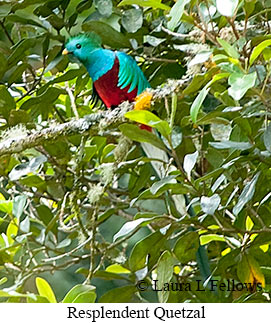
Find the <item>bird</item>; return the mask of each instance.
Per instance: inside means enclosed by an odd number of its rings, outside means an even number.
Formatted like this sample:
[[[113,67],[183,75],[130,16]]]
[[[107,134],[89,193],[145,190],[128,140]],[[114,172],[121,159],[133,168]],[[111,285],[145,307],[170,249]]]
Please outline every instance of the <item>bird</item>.
[[[123,52],[103,48],[101,40],[99,36],[91,32],[78,35],[69,39],[62,53],[64,55],[72,55],[78,59],[86,68],[93,82],[93,86],[95,91],[107,108],[114,108],[124,101],[133,102],[137,96],[144,92],[146,89],[151,87],[145,76],[140,68],[132,57]]]
[[[133,102],[149,88],[151,88],[150,84],[142,71],[133,58],[124,52],[105,49],[102,46],[101,38],[96,34],[92,32],[88,32],[72,37],[68,40],[62,53],[64,55],[71,55],[81,62],[86,68],[93,82],[94,94],[95,92],[107,108],[115,108],[121,103],[125,101]],[[141,143],[141,146],[148,158],[159,159],[166,163],[170,160],[167,155],[163,150],[159,149],[148,143]],[[152,165],[159,178],[163,178],[166,172],[163,163],[152,161]],[[152,132],[152,128],[147,125],[140,124],[140,129]],[[144,105],[149,105],[145,103]]]
[[[64,55],[71,55],[79,60],[86,68],[93,82],[94,90],[107,108],[114,108],[124,101],[134,102],[146,90],[151,87],[146,77],[134,59],[126,53],[103,48],[100,37],[94,33],[92,32],[82,34],[72,37],[68,40],[62,53]],[[166,152],[146,142],[140,143],[147,157],[154,159],[151,163],[156,173],[160,179],[164,178],[166,174],[165,164],[169,163],[169,158]],[[207,254],[204,248],[201,245],[197,253],[197,257],[201,273],[205,281],[210,275],[210,271]],[[180,195],[171,196],[178,211],[184,208],[185,204],[184,200],[185,196]],[[143,130],[152,131],[150,127],[142,125]],[[191,206],[188,211],[192,209]],[[170,167],[174,170],[173,166]],[[172,181],[176,181],[174,178]]]

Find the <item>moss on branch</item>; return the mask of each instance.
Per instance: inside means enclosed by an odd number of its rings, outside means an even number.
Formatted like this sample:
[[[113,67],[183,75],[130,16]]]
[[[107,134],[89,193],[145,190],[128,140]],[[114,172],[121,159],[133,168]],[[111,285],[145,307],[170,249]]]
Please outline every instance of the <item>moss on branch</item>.
[[[125,118],[124,117],[125,113],[133,109],[134,104],[132,103],[124,102],[113,110],[100,111],[96,113],[91,114],[79,119],[72,119],[71,121],[61,124],[54,124],[53,126],[37,131],[30,131],[20,136],[16,136],[0,141],[0,156],[16,153],[19,153],[27,149],[39,146],[63,136],[68,136],[72,135],[88,133],[91,135],[96,135],[105,130],[116,127],[120,124],[124,122]],[[184,79],[179,81],[170,80],[163,86],[157,88],[150,91],[153,97],[153,102],[164,98],[172,93],[177,91],[189,80]]]

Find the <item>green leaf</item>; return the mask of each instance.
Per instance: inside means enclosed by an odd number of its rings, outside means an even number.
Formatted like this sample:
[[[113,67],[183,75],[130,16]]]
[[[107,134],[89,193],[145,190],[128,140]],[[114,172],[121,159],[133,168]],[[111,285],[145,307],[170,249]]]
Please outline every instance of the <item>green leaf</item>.
[[[52,156],[56,157],[58,161],[59,160],[62,159],[69,158],[69,146],[66,141],[60,139],[56,141],[49,143],[51,142],[44,143],[44,147],[48,153]]]
[[[20,223],[20,231],[26,233],[28,233],[30,230],[30,221],[29,216],[26,216]]]
[[[261,233],[257,235],[255,239],[254,239],[252,243],[253,243],[253,246],[260,246],[266,244],[271,244],[271,237],[270,233]]]
[[[170,30],[174,30],[179,22],[183,14],[185,5],[189,3],[191,1],[189,0],[177,0],[177,1],[173,6],[170,11],[169,16],[169,18],[171,18],[167,25]]]
[[[221,61],[228,61],[228,56],[223,54],[216,54],[218,55],[214,55],[212,58],[213,61],[219,63]]]
[[[267,48],[265,49],[264,49],[262,53],[263,55],[263,57],[265,61],[269,61],[271,58],[271,48]]]
[[[66,91],[63,89],[58,88],[54,87],[49,87],[48,89],[41,94],[36,96],[37,97],[32,97],[23,103],[20,108],[24,110],[33,109],[34,106],[43,106],[48,108],[48,104],[49,105],[55,101],[59,96],[61,94],[66,94]]]
[[[44,18],[50,16],[52,12],[52,8],[49,8],[49,7],[45,5],[41,5],[34,9],[34,11],[33,11],[35,15],[39,17],[40,16]],[[41,2],[41,3],[44,1],[37,1],[33,0],[36,2]]]
[[[266,148],[270,153],[271,151],[271,124],[269,124],[265,130],[263,136],[264,144]]]
[[[46,182],[40,177],[36,175],[27,175],[29,176],[20,179],[20,183],[29,187],[36,187],[42,189],[46,189]]]
[[[68,57],[59,54],[55,57],[54,57],[47,66],[45,70],[45,72],[51,71],[52,70],[56,68],[62,64],[68,64],[69,60],[68,62]],[[45,83],[45,87],[47,88],[47,86]]]
[[[252,130],[249,120],[248,122],[248,118],[244,118],[243,116],[241,117],[242,116],[235,118],[234,121],[240,128],[244,134],[246,134],[249,138],[252,134]]]
[[[52,27],[59,31],[60,30],[64,27],[65,23],[63,19],[54,13],[53,13],[47,17],[46,20],[50,23]]]
[[[72,241],[71,239],[67,238],[65,239],[64,239],[60,242],[57,244],[56,248],[59,249],[64,248],[70,245]]]
[[[250,255],[243,253],[245,254],[241,254],[241,259],[238,263],[237,268],[237,273],[238,277],[242,283],[249,283],[254,284],[252,283],[257,282],[261,283],[264,288],[265,282],[265,280],[260,267],[257,261]]]
[[[11,7],[11,3],[5,2],[3,1],[0,6],[0,15],[1,19],[6,18],[10,13]]]
[[[167,249],[160,257],[158,260],[157,267],[157,272],[158,288],[160,288],[171,281],[173,274],[173,264],[174,266],[173,259],[171,254]],[[170,292],[171,291],[167,291],[161,290],[163,291],[158,291],[158,299],[160,303],[164,303],[167,302]]]
[[[122,26],[125,28],[128,33],[134,33],[138,31],[142,26],[143,22],[143,16],[142,11],[141,9],[133,8],[128,10],[127,10],[123,13],[121,23],[122,21]]]
[[[87,292],[82,293],[77,296],[74,300],[73,303],[95,303],[95,301],[97,296],[95,292],[91,291],[87,291]]]
[[[249,63],[250,67],[259,56],[263,51],[265,48],[271,45],[271,40],[266,40],[262,42],[254,48],[252,52],[250,58]]]
[[[200,183],[205,181],[211,178],[217,177],[218,176],[223,172],[223,168],[221,167],[222,168],[218,168],[213,171],[212,171],[201,177],[196,180],[195,183],[196,186]]]
[[[144,7],[149,7],[166,10],[170,10],[170,7],[162,3],[161,4],[161,0],[123,0],[117,5],[119,6],[134,5],[138,5]]]
[[[188,64],[188,68],[189,68],[195,65],[204,63],[205,62],[209,60],[212,54],[212,51],[202,51],[198,53],[197,53],[195,57],[193,57],[193,58]]]
[[[63,198],[64,194],[64,192],[63,187],[61,183],[57,181],[51,180],[52,181],[47,181],[47,190],[50,195],[60,199]]]
[[[46,297],[49,301],[51,303],[55,303],[57,302],[53,291],[49,284],[45,279],[38,277],[36,279],[36,286],[40,296]]]
[[[99,21],[86,21],[82,26],[82,30],[86,32],[88,31],[92,31],[99,35],[101,38],[104,45],[107,45],[113,48],[129,48],[132,46],[131,45],[128,38],[121,33],[116,30],[109,25],[103,22]]]
[[[114,236],[113,238],[113,242],[114,242],[119,238],[129,234],[130,233],[136,229],[137,227],[145,222],[148,222],[152,219],[148,218],[142,218],[135,220],[126,222],[121,228]]]
[[[265,287],[265,278],[263,274],[260,266],[258,262],[253,256],[249,254],[248,256],[248,260],[251,272],[252,272],[253,278],[253,282],[258,282],[263,286],[261,287]]]
[[[231,74],[228,80],[230,87],[228,90],[229,95],[235,100],[240,100],[246,93],[250,88],[254,87],[256,80],[257,76],[256,72],[255,72],[248,74],[242,74],[237,72]]]
[[[113,7],[112,0],[94,0],[94,3],[95,7],[100,14],[105,17],[110,17],[112,13]]]
[[[0,211],[11,215],[12,213],[13,206],[13,202],[11,201],[0,200]]]
[[[20,60],[25,56],[25,52],[31,48],[35,45],[37,40],[33,38],[28,38],[19,42],[12,48],[13,50],[12,54],[8,57],[8,65],[11,66],[15,65]]]
[[[201,202],[201,207],[203,212],[212,216],[218,207],[220,203],[221,199],[219,195],[217,194],[215,194],[210,197],[202,196],[201,199],[200,204]]]
[[[124,135],[130,139],[139,142],[146,142],[151,144],[154,146],[163,150],[167,150],[166,149],[164,145],[160,139],[154,134],[148,131],[140,129],[139,126],[130,124],[123,124],[119,126],[119,128],[123,135]]]
[[[230,149],[245,150],[250,149],[252,146],[253,145],[248,142],[244,142],[226,141],[223,141],[219,142],[209,142],[209,144],[213,147],[217,149]]]
[[[11,298],[9,297],[16,298],[14,297],[18,298],[27,297],[34,299],[36,299],[36,295],[32,294],[33,293],[25,294],[21,293],[11,290],[13,291],[7,291],[9,292],[1,290],[0,291],[0,297],[6,297]]]
[[[80,302],[78,301],[85,299],[86,304],[87,303],[92,303],[95,301],[96,297],[96,292],[95,294],[96,287],[91,285],[85,285],[79,284],[75,286],[65,295],[65,296],[62,302],[63,303],[78,303],[83,302],[85,301]],[[79,298],[77,297],[82,296]]]
[[[32,297],[27,297],[27,303],[50,303],[47,298],[39,295],[35,295],[34,294],[35,298],[33,297],[31,298]]]
[[[97,221],[99,224],[105,221],[114,214],[115,214],[116,211],[113,209],[109,209],[104,212],[100,214],[99,215]]]
[[[246,204],[253,198],[255,191],[255,187],[260,174],[260,172],[258,172],[252,179],[252,180],[247,183],[244,188],[236,204],[233,209],[233,214],[237,216],[241,211]]]
[[[131,273],[130,270],[127,269],[122,266],[123,265],[117,264],[113,264],[111,265],[106,268],[106,272],[121,274],[127,274]]]
[[[189,261],[196,260],[196,253],[198,249],[199,245],[199,238],[198,233],[194,232],[187,232],[178,239],[174,247],[173,252],[181,263],[184,264],[188,263]]]
[[[0,62],[1,60],[0,69],[0,79],[2,79],[5,74],[6,71],[8,67],[7,60],[6,56],[1,52],[0,53]]]
[[[79,13],[83,13],[82,12],[89,9],[92,5],[92,1],[90,0],[85,0],[81,1],[76,7],[76,11]]]
[[[149,235],[143,239],[137,242],[133,249],[132,250],[129,259],[129,268],[133,271],[135,272],[142,269],[146,267],[148,259],[149,256],[149,258],[152,263],[156,263],[155,262],[159,256],[159,251],[163,243],[166,236],[162,234],[158,231]],[[151,248],[149,247],[152,246]]]
[[[257,0],[245,0],[244,5],[244,9],[246,14],[246,18],[248,18],[253,12],[255,8],[255,3],[256,5]]]
[[[37,214],[38,212],[39,219],[43,222],[45,226],[47,226],[53,218],[53,214],[49,207],[48,207],[45,205],[38,205],[36,208]]]
[[[43,155],[37,157],[32,159],[28,162],[23,163],[16,166],[15,166],[9,174],[9,178],[12,182],[13,181],[20,179],[23,176],[27,175],[28,173],[32,173],[38,170],[43,163],[47,161],[47,157],[46,157]]]
[[[110,280],[110,281],[114,279],[128,281],[130,282],[130,280],[126,277],[120,274],[104,271],[100,271],[102,270],[95,272],[95,277],[98,278],[100,278],[106,280]],[[88,271],[87,269],[82,269],[76,272],[84,274],[83,270],[85,271],[85,275],[87,276],[88,275]]]
[[[191,180],[191,172],[195,165],[198,157],[198,151],[193,152],[195,153],[185,155],[184,160],[183,166],[184,170],[187,174],[189,180]]]
[[[18,232],[19,227],[18,226],[19,222],[17,218],[15,218],[11,220],[7,228],[6,233],[8,239],[9,245],[12,245],[14,241],[14,236],[15,238]]]
[[[31,25],[46,29],[43,25],[34,20],[29,18],[30,17],[25,18],[15,14],[10,14],[5,18],[10,21],[12,22],[19,23],[23,25]]]
[[[125,285],[127,286],[118,287],[110,290],[104,294],[103,294],[99,300],[99,303],[127,303],[132,302],[133,297],[134,295],[137,291],[136,287],[133,285]]]
[[[125,115],[125,117],[133,121],[156,128],[166,139],[171,132],[171,129],[169,125],[166,121],[162,120],[154,114],[152,112],[145,110],[134,110],[127,112]]]
[[[176,175],[169,175],[171,176],[167,176],[156,182],[151,186],[150,191],[153,195],[157,194],[158,191],[166,185],[169,184],[176,183],[176,180],[174,180],[176,177]]]
[[[176,149],[182,142],[183,137],[182,132],[180,127],[176,126],[174,127],[173,127],[171,135],[171,140],[173,148]]]
[[[200,238],[200,245],[204,245],[209,243],[213,241],[226,241],[224,237],[220,235],[214,234],[207,234],[205,235],[201,235]]]
[[[23,72],[32,67],[28,64],[24,63],[21,64],[19,64],[16,68],[10,75],[8,79],[8,84],[10,85],[15,82],[21,79]]]
[[[192,186],[186,184],[174,182],[172,180],[168,180],[170,181],[166,183],[163,182],[156,185],[154,183],[151,188],[152,188],[152,192],[151,193],[151,189],[148,189],[144,191],[139,195],[132,201],[132,205],[134,205],[137,201],[145,199],[153,199],[159,197],[167,191],[170,190],[170,194],[173,195],[186,194],[191,193],[195,194],[195,191]]]
[[[199,92],[199,93],[193,102],[193,103],[190,109],[190,115],[193,122],[196,123],[197,119],[197,116],[200,109],[206,97],[210,90],[209,83]]]
[[[217,38],[217,40],[219,43],[223,48],[228,55],[230,57],[235,59],[239,59],[239,53],[235,50],[236,49],[224,40],[220,38]]]
[[[5,85],[0,85],[0,115],[1,115],[6,119],[8,119],[9,115],[9,112],[13,109],[15,109],[16,105],[14,99],[11,95],[7,89]]]
[[[218,11],[221,15],[229,17],[233,17],[235,13],[238,6],[239,1],[237,0],[216,0],[216,6]]]
[[[12,109],[9,114],[8,120],[8,124],[11,126],[15,126],[19,124],[25,124],[29,122],[30,120],[30,116],[27,112],[22,110],[18,110]]]
[[[43,86],[39,89],[39,93],[43,93],[49,86],[53,84],[65,82],[81,76],[84,74],[84,70],[81,68],[77,68],[79,69],[71,69],[59,76],[49,81]]]
[[[254,226],[254,222],[252,220],[248,215],[246,218],[245,228],[247,228],[245,229],[249,231],[252,230],[253,226]]]
[[[0,285],[1,285],[7,282],[8,281],[7,277],[2,277],[0,280]]]
[[[24,210],[27,200],[27,199],[26,195],[19,195],[14,198],[13,206],[13,210],[12,212],[14,216],[19,220]]]

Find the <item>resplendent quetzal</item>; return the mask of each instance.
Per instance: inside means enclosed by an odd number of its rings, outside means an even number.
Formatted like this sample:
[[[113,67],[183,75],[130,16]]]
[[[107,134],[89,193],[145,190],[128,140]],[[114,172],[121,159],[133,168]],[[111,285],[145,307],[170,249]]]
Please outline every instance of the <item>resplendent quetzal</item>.
[[[93,33],[88,33],[76,36],[69,39],[62,53],[65,55],[70,54],[77,58],[86,68],[89,74],[92,79],[94,88],[100,98],[109,109],[117,106],[124,101],[132,101],[145,90],[151,87],[145,76],[133,58],[123,52],[110,50],[102,48],[100,37]],[[167,155],[164,151],[157,148],[148,143],[142,143],[142,147],[147,156],[150,158],[161,160],[163,162],[152,161],[152,164],[158,176],[162,179],[166,174],[163,163],[168,163],[169,159]],[[201,274],[204,280],[211,275],[207,256],[204,248],[200,246],[197,253],[197,258]],[[184,206],[183,195],[173,195],[172,198],[176,207],[180,212]]]
[[[132,101],[145,90],[151,87],[142,71],[134,59],[125,53],[102,48],[101,40],[99,36],[91,32],[84,34],[80,34],[69,39],[62,53],[65,55],[70,54],[77,58],[86,68],[93,82],[94,89],[107,108],[114,108],[124,101]],[[167,155],[164,151],[159,149],[148,143],[142,143],[141,145],[146,155],[150,158],[159,159],[167,163],[169,159]],[[162,178],[165,176],[165,166],[160,162],[152,161],[152,165],[159,177]],[[139,126],[146,130],[151,131],[151,127],[144,125]]]
[[[86,68],[93,82],[94,88],[100,98],[106,106],[108,108],[117,107],[122,101],[132,101],[147,88],[151,87],[145,76],[134,59],[123,52],[106,49],[102,48],[100,38],[96,35],[92,33],[87,33],[73,37],[67,42],[66,47],[63,52],[63,54],[71,54],[77,58]]]

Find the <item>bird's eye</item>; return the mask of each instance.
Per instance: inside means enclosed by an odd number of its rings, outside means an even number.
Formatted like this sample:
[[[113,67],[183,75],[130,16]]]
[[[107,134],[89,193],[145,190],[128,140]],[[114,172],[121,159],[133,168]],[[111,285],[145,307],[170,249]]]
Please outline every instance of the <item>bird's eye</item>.
[[[79,49],[81,48],[81,44],[76,44],[76,48]]]

